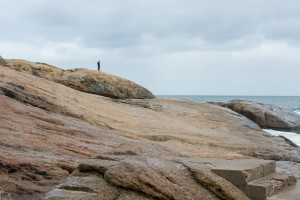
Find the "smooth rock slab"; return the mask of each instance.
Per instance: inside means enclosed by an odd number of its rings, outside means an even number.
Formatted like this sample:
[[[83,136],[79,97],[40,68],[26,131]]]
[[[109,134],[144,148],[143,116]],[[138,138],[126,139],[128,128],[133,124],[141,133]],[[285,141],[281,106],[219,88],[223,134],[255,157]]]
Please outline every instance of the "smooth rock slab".
[[[59,189],[55,189],[46,194],[45,199],[48,200],[92,200],[99,199],[99,194],[95,193],[90,193],[86,192],[69,190]]]
[[[248,185],[248,195],[253,199],[266,199],[266,198],[278,193],[296,183],[296,178],[293,176],[288,175],[285,173],[274,173],[267,176],[251,182]]]
[[[183,165],[170,162],[159,159],[149,158],[142,158],[138,159],[127,159],[112,167],[107,170],[104,175],[105,179],[113,185],[142,192],[150,196],[160,199],[172,199],[176,200],[187,199],[197,199],[200,197],[203,199],[217,199],[217,198],[197,183],[193,179]]]

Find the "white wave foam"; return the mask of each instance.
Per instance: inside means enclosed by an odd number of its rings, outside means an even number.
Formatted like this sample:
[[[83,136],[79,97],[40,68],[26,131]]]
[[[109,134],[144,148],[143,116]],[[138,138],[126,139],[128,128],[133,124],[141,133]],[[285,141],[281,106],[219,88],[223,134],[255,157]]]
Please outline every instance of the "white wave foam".
[[[271,135],[278,136],[283,136],[289,139],[299,146],[300,146],[300,134],[295,133],[293,132],[289,132],[277,131],[269,129],[262,129],[265,131],[271,134]]]
[[[298,110],[294,111],[296,113],[299,115],[300,115],[300,111]]]

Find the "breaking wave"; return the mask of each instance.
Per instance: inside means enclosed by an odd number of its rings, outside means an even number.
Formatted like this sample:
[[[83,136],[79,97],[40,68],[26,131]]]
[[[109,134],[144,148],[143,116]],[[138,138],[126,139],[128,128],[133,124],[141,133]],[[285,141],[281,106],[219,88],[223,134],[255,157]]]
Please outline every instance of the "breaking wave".
[[[298,114],[299,116],[300,114],[300,110],[295,110],[294,112]]]
[[[269,129],[262,129],[265,131],[269,133],[274,136],[283,136],[287,138],[292,141],[299,146],[300,146],[300,134],[299,134],[292,132],[277,131]],[[299,113],[297,114],[300,114],[300,110]]]

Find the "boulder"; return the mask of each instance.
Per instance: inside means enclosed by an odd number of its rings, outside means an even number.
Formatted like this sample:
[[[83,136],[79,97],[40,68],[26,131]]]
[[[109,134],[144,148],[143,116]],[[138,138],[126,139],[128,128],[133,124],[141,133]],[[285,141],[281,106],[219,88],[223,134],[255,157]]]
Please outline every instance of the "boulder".
[[[262,200],[275,194],[290,186],[295,185],[296,181],[295,177],[284,172],[276,173],[275,165],[275,161],[265,160],[241,159],[222,159],[208,158],[180,157],[175,153],[162,146],[139,141],[131,141],[117,146],[112,150],[92,158],[81,163],[68,179],[44,196],[48,200],[61,200],[75,195],[81,199],[126,199],[124,195],[130,191],[132,199],[145,199],[178,200],[189,199],[193,200],[200,199],[215,200],[219,199],[232,200],[248,200],[253,199]]]
[[[6,64],[5,60],[0,56],[0,66],[5,66]]]
[[[172,199],[176,200],[189,199],[193,200],[200,199],[229,199],[234,200],[245,199],[249,199],[246,195],[227,180],[213,173],[202,162],[195,169],[194,160],[190,161],[181,160],[181,157],[176,158],[177,154],[161,146],[143,142],[129,142],[118,146],[113,150],[97,156],[80,164],[78,167],[67,180],[45,195],[47,200],[56,200],[63,199],[74,194],[80,195],[80,199],[90,199],[94,198],[101,199],[131,199],[158,199],[167,200]],[[205,175],[210,172],[209,176]],[[200,176],[206,177],[201,179]],[[209,184],[202,184],[205,183],[209,182]],[[125,198],[127,196],[132,198]]]
[[[65,70],[43,63],[35,62],[37,63],[20,60],[7,60],[6,67],[16,70],[16,71],[25,72],[42,78],[59,83],[71,88],[84,92],[105,96],[118,99],[151,99],[155,97],[150,91],[143,87],[131,81],[112,75],[103,72],[81,68],[73,69],[69,70]]]
[[[250,119],[256,123],[262,128],[268,128],[278,130],[293,131],[300,132],[300,115],[291,111],[287,109],[280,108],[272,105],[255,102],[251,101],[241,100],[233,100],[226,103],[216,103],[217,105],[225,107],[230,109]]]

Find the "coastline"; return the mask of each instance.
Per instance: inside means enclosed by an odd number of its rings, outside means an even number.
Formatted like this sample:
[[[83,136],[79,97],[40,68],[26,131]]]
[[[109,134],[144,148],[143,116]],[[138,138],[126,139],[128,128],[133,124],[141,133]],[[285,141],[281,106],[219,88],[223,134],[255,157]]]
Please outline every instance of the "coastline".
[[[4,67],[0,67],[2,79],[0,81],[0,106],[6,109],[0,109],[0,123],[3,148],[0,149],[1,169],[3,173],[0,180],[1,189],[11,194],[15,200],[37,199],[45,196],[49,199],[64,199],[78,195],[83,199],[96,198],[104,194],[125,197],[130,195],[130,199],[150,199],[154,198],[173,199],[184,199],[187,195],[191,199],[208,198],[205,194],[215,193],[215,199],[225,198],[234,199],[247,199],[241,189],[223,179],[228,169],[237,169],[239,174],[249,170],[253,172],[253,180],[263,178],[267,175],[277,176],[275,169],[275,160],[283,160],[300,164],[300,157],[297,149],[281,137],[272,137],[251,120],[229,109],[216,105],[187,100],[154,98],[155,99],[114,99],[76,90],[70,87],[28,73],[20,72]],[[295,177],[285,174],[283,179],[290,185],[281,185],[279,189],[295,184]],[[218,165],[219,175],[213,173],[207,166]],[[268,173],[257,173],[261,164],[265,165]],[[72,78],[84,77],[84,73]],[[164,188],[173,188],[174,193]],[[213,188],[221,188],[225,189],[220,191]],[[265,196],[268,194],[260,193],[259,195]],[[202,179],[203,173],[207,178]],[[205,180],[212,181],[212,185]],[[99,72],[88,72],[91,74]],[[222,163],[227,163],[225,167]]]
[[[284,108],[286,108],[291,110],[299,115],[300,115],[300,96],[244,96],[236,95],[238,96],[230,95],[155,95],[159,98],[178,98],[196,101],[205,103],[208,102],[227,102],[234,99],[251,100],[256,102],[265,103],[274,103],[271,105],[277,106],[281,106]],[[299,146],[300,146],[300,134],[295,132],[291,132],[281,131],[270,129],[262,129],[265,131],[274,136],[283,136],[289,139],[293,142]]]

